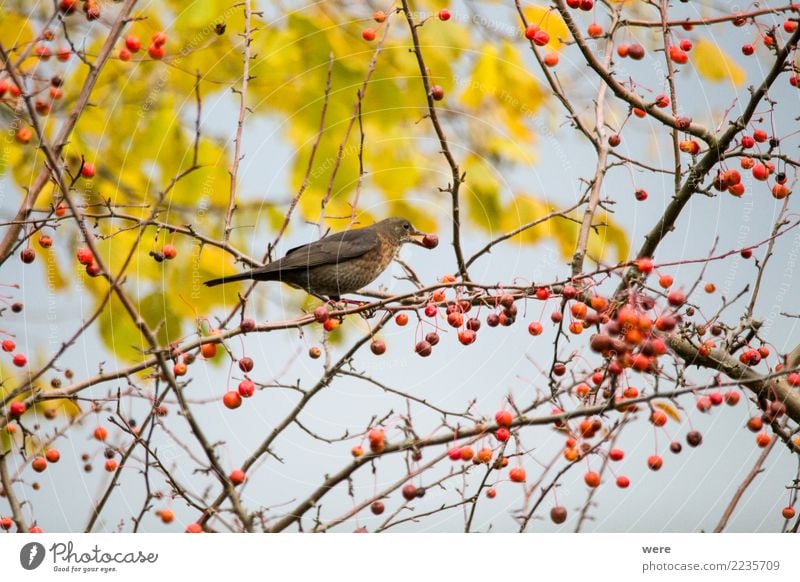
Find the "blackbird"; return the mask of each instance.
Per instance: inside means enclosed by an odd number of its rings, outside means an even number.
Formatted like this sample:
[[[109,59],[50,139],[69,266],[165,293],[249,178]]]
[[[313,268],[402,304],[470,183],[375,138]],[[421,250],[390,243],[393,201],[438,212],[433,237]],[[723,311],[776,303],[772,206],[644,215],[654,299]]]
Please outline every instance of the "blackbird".
[[[246,272],[206,281],[204,285],[213,286],[223,283],[246,280],[269,281],[280,281],[304,290],[313,295],[336,298],[363,288],[377,278],[395,257],[402,244],[409,242],[422,246],[425,234],[417,231],[407,219],[395,217],[386,219],[368,227],[349,230],[328,235],[315,242],[289,250],[283,258]]]

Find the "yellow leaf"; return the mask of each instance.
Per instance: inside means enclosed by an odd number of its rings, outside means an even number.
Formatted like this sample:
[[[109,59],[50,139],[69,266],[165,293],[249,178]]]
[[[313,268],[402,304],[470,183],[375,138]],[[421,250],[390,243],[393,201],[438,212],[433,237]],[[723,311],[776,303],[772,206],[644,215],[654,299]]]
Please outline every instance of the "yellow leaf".
[[[677,422],[681,422],[681,417],[677,410],[671,404],[663,402],[655,402],[654,406],[665,412],[670,418]]]
[[[742,85],[746,79],[746,72],[737,64],[715,43],[704,39],[700,39],[691,53],[698,73],[703,77],[713,82],[723,82],[728,81],[736,86]]]
[[[542,6],[532,5],[524,8],[524,13],[529,25],[536,25],[549,34],[550,40],[544,48],[551,50],[561,50],[564,45],[560,39],[567,40],[569,37],[569,31],[564,21],[556,11]]]
[[[465,159],[464,166],[467,178],[464,189],[468,215],[473,222],[488,232],[495,232],[500,226],[502,211],[500,192],[500,185],[497,175],[486,162],[474,155],[470,155]]]

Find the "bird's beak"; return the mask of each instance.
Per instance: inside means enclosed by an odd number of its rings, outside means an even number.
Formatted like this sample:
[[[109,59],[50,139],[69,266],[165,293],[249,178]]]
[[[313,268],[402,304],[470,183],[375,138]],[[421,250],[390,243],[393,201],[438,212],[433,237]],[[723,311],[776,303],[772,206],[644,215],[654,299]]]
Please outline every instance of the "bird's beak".
[[[425,246],[423,240],[427,234],[418,231],[414,229],[409,235],[410,242],[419,246]]]

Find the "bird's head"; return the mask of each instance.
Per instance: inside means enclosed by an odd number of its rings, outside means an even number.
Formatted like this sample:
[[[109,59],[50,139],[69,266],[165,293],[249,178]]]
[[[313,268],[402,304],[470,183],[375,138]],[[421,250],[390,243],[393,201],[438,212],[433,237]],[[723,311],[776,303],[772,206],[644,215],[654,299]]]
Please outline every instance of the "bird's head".
[[[401,244],[408,242],[421,246],[425,246],[423,242],[426,234],[416,230],[408,219],[396,217],[385,219],[376,225],[380,232]]]

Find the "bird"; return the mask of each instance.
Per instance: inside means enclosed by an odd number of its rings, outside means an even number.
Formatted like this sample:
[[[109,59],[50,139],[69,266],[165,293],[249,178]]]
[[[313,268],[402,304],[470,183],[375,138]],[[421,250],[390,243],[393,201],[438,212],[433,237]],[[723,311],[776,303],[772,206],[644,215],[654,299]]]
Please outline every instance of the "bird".
[[[436,237],[417,231],[408,219],[392,216],[370,226],[330,234],[314,242],[290,249],[283,258],[245,272],[206,281],[205,285],[210,287],[225,283],[245,280],[264,281],[280,281],[320,297],[338,298],[361,289],[376,279],[387,267],[394,258],[404,243],[411,243],[428,248],[435,246]]]

